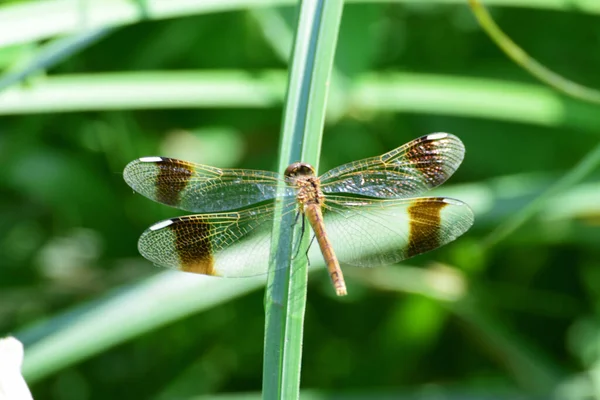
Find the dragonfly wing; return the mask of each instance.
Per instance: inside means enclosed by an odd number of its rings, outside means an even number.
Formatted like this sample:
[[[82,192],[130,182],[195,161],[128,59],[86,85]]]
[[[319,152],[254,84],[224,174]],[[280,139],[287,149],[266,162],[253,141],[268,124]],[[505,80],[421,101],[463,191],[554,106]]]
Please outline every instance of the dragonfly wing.
[[[375,266],[392,264],[439,247],[452,241],[467,231],[473,223],[474,217],[470,208],[463,202],[454,199],[439,197],[383,200],[336,196],[327,201],[324,216],[325,228],[340,262],[358,266]]]
[[[238,212],[191,215],[165,220],[152,226],[143,233],[139,240],[138,247],[141,254],[150,261],[161,266],[200,274],[231,277],[239,277],[259,275],[267,272],[270,253],[271,234],[273,221],[273,205],[265,205]]]
[[[380,156],[365,159],[342,165],[329,171],[320,177],[322,191],[327,194],[352,194],[378,198],[401,198],[414,197],[445,182],[456,170],[464,158],[465,148],[460,139],[453,135],[446,133],[434,133],[416,139],[402,146]]]
[[[290,187],[283,187],[278,192],[278,186],[282,181],[277,173],[265,171],[234,169],[221,169],[180,160],[161,157],[145,157],[133,161],[126,166],[124,172],[124,179],[134,190],[152,200],[190,212],[208,213],[239,209],[253,204],[283,196],[294,196],[294,190]]]

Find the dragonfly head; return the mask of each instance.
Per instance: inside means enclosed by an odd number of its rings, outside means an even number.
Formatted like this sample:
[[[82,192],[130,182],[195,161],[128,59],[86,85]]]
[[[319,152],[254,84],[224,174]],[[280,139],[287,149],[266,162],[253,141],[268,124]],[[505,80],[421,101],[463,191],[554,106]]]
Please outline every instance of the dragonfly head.
[[[300,177],[310,176],[315,177],[315,170],[310,164],[297,162],[292,164],[287,167],[284,174],[287,182],[292,184]]]

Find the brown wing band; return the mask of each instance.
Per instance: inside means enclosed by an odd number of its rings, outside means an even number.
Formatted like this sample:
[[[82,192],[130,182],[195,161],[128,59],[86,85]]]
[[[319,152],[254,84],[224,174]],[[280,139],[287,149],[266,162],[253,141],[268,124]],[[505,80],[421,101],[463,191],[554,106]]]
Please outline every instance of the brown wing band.
[[[169,163],[158,162],[156,164],[160,171],[157,177],[156,188],[156,200],[166,205],[176,206],[179,204],[180,194],[187,186],[193,174],[193,171],[191,165],[181,161],[173,159],[163,158],[163,161],[169,161]],[[172,167],[177,166],[175,169]]]
[[[428,135],[415,140],[416,142],[406,154],[406,158],[411,161],[412,165],[423,174],[431,187],[437,186],[445,181],[448,177],[448,176],[444,169],[444,165],[439,161],[440,144],[439,140],[430,140]]]
[[[174,224],[169,227],[175,234],[175,245],[181,264],[180,268],[182,271],[208,275],[216,275],[212,253],[212,245],[210,239],[210,235],[211,225],[204,223],[201,219],[192,224]]]
[[[437,201],[433,201],[426,199],[420,199],[415,201],[408,209],[410,220],[409,243],[406,256],[411,257],[428,251],[440,246],[441,211],[448,203]]]

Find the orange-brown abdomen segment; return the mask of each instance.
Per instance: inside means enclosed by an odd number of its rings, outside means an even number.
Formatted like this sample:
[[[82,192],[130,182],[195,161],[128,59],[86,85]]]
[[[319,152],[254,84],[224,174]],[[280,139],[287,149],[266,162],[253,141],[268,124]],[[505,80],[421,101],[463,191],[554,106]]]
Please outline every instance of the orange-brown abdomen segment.
[[[337,295],[342,296],[347,294],[346,286],[340,266],[330,241],[326,234],[323,219],[321,208],[318,204],[307,204],[305,207],[304,212],[309,222],[312,227],[323,256]]]

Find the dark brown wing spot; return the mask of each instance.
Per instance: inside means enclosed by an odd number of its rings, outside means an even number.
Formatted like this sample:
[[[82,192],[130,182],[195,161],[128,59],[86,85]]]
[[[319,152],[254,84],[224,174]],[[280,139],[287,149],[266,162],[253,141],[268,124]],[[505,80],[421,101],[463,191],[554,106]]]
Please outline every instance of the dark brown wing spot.
[[[174,224],[170,226],[175,234],[176,240],[175,245],[181,264],[182,271],[208,275],[216,275],[214,268],[214,260],[212,256],[212,247],[210,237],[211,226],[198,218],[197,220],[184,224]]]
[[[424,136],[414,141],[414,145],[406,152],[406,157],[412,164],[424,176],[430,187],[435,187],[446,181],[449,176],[443,165],[446,161],[442,154],[445,150],[443,147],[445,139],[432,139],[428,136]]]
[[[436,248],[440,246],[441,211],[448,203],[437,200],[437,201],[424,198],[415,200],[408,210],[410,221],[409,243],[406,256],[411,257],[423,253]]]
[[[186,188],[193,174],[191,165],[185,162],[173,159],[163,158],[164,163],[160,162],[156,163],[156,164],[160,171],[157,177],[156,188],[156,200],[162,203],[173,206],[177,206],[179,204],[181,192]]]

